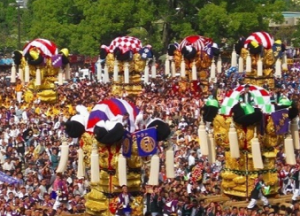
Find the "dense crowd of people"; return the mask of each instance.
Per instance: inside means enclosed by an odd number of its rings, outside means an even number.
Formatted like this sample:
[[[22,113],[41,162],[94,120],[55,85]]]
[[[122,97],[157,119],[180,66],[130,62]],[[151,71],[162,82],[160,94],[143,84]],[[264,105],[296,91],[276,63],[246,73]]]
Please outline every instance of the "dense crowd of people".
[[[243,76],[235,74],[226,75],[225,70],[230,66],[224,65],[224,72],[219,74],[217,78],[217,84],[212,82],[208,85],[209,93],[196,92],[188,85],[180,87],[179,78],[163,78],[154,80],[149,84],[144,86],[142,94],[134,98],[128,97],[125,91],[122,99],[130,100],[146,113],[145,118],[159,117],[168,122],[172,129],[171,141],[174,147],[176,175],[175,179],[167,179],[164,165],[165,155],[160,153],[161,166],[160,171],[160,186],[147,187],[149,167],[144,165],[142,178],[143,186],[141,190],[145,197],[145,215],[174,215],[173,213],[184,216],[247,215],[300,215],[300,207],[296,202],[292,208],[285,206],[267,206],[250,210],[243,207],[225,207],[217,203],[205,203],[205,196],[222,194],[220,173],[224,163],[224,150],[218,146],[216,160],[212,165],[202,155],[198,140],[197,131],[200,120],[200,111],[208,97],[216,91],[218,100],[222,101],[228,91],[243,82]],[[81,104],[91,110],[97,101],[113,97],[110,92],[110,84],[104,84],[95,80],[83,79],[72,79],[66,85],[56,87],[60,98],[56,104],[48,104],[41,102],[36,97],[30,105],[23,101],[17,101],[15,85],[10,85],[3,74],[0,83],[0,98],[1,102],[0,113],[0,169],[5,175],[13,177],[19,181],[15,184],[9,184],[0,178],[0,216],[36,215],[50,215],[55,201],[52,196],[56,178],[55,171],[59,163],[61,138],[65,136],[64,122],[76,113],[75,109],[76,105]],[[61,205],[57,207],[56,216],[63,212],[80,213],[85,211],[84,202],[84,196],[89,190],[89,179],[76,177],[78,143],[69,137],[69,158],[67,170],[65,176],[68,186],[68,205]],[[292,70],[276,80],[276,86],[280,86],[279,91],[294,99],[298,98],[300,87],[300,75]],[[291,179],[291,167],[285,164],[282,146],[278,146],[277,163],[278,174],[281,179],[282,185],[280,193],[285,194],[292,193],[294,183]],[[192,168],[199,165],[204,166],[204,170],[201,182],[190,181],[190,173]],[[300,155],[297,151],[297,160],[300,160]],[[159,71],[163,76],[163,68]],[[269,88],[267,82],[265,88]],[[163,149],[164,143],[160,143]],[[272,89],[271,94],[275,93]]]

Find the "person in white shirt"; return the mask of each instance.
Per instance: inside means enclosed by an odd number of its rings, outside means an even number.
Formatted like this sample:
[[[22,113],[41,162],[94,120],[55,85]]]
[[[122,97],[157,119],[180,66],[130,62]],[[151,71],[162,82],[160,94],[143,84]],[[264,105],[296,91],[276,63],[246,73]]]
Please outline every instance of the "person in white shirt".
[[[14,163],[13,163],[9,157],[8,158],[7,156],[6,161],[3,165],[2,167],[4,171],[11,171],[15,169]]]
[[[184,118],[183,117],[178,125],[178,129],[181,130],[185,128],[185,127],[189,125],[186,123]]]
[[[195,151],[191,151],[189,156],[188,159],[188,165],[190,169],[191,167],[191,166],[195,165]]]
[[[149,123],[151,119],[148,113],[144,112],[142,113],[141,113],[136,117],[135,126],[136,130],[141,130],[146,129],[147,124]]]
[[[28,108],[25,108],[27,109],[23,111],[22,116],[22,120],[26,123],[27,123],[29,119],[27,114],[28,110]]]

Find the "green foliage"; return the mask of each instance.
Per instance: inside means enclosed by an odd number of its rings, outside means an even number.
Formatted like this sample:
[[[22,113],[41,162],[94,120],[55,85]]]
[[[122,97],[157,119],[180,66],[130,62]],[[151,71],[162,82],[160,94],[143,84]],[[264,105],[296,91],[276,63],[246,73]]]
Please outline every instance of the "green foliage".
[[[212,37],[215,41],[220,42],[222,38],[227,38],[227,41],[234,41],[241,35],[248,36],[251,32],[261,30],[268,31],[269,20],[282,21],[281,10],[286,9],[283,0],[169,0],[111,0],[107,1],[103,0],[29,0],[27,8],[21,10],[21,38],[22,44],[35,38],[45,38],[53,41],[61,48],[68,47],[72,53],[79,53],[87,55],[97,55],[100,44],[108,44],[117,36],[131,35],[140,38],[144,45],[151,44],[156,52],[160,55],[165,53],[168,44],[175,41],[179,42],[188,35],[197,34]],[[16,1],[13,0],[0,0],[0,39],[5,42],[0,45],[1,50],[7,49],[8,46],[15,49],[17,45],[17,10],[8,4]]]

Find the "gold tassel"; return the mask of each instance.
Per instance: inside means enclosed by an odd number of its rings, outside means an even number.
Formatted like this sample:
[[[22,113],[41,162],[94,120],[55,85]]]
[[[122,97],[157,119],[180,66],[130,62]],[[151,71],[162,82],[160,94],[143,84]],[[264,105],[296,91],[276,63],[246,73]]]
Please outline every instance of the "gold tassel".
[[[209,154],[208,145],[208,140],[207,135],[203,121],[201,121],[198,131],[199,142],[201,154],[207,156]]]
[[[99,160],[98,147],[96,143],[94,143],[92,147],[91,160],[91,183],[98,183],[100,180],[99,162]]]
[[[85,169],[83,160],[84,158],[84,154],[82,148],[79,148],[77,151],[78,156],[77,171],[77,178],[85,177]]]
[[[176,77],[176,68],[175,63],[173,60],[171,63],[171,69],[172,77]]]
[[[36,73],[36,77],[35,84],[36,86],[40,86],[41,84],[41,73],[40,68],[37,68]]]
[[[120,186],[126,185],[127,187],[127,167],[126,169],[127,163],[126,158],[121,154],[119,154],[118,161],[118,172],[119,186]]]
[[[247,73],[251,73],[252,71],[252,63],[250,54],[249,52],[246,58],[246,71]]]
[[[184,59],[182,56],[181,64],[181,68],[180,66],[181,72],[181,77],[185,78],[186,75],[185,72],[186,74],[185,70],[186,70],[185,65]]]
[[[165,67],[165,75],[169,75],[170,73],[170,64],[168,54],[166,54]]]
[[[210,81],[213,81],[215,84],[215,78],[216,68],[215,61],[213,58],[210,70]]]
[[[23,68],[22,70],[21,66],[19,66],[19,77],[20,79],[22,84],[24,84],[24,77]]]
[[[61,155],[58,167],[57,168],[56,173],[62,173],[66,170],[67,166],[68,159],[69,155],[69,147],[67,142],[62,142],[61,147],[60,145],[61,151]]]
[[[68,63],[65,67],[65,80],[70,80],[71,78],[71,73],[70,64]]]
[[[255,169],[262,169],[264,168],[262,158],[261,152],[260,145],[259,141],[256,135],[256,133],[255,132],[254,137],[251,141],[252,156],[253,160],[253,165]]]
[[[30,80],[30,71],[28,63],[26,61],[25,70],[25,83],[28,83]]]
[[[158,155],[153,155],[151,159],[150,166],[150,174],[149,178],[148,185],[150,185],[154,186],[159,184],[159,173],[160,161]]]
[[[192,68],[192,80],[197,80],[197,69],[195,61],[193,61]]]
[[[229,131],[228,135],[229,139],[230,149],[231,158],[239,158],[240,156],[240,154],[238,142],[238,138],[237,134],[236,129],[234,126],[233,120],[232,120]]]
[[[292,118],[291,125],[291,130],[292,138],[294,143],[294,147],[297,151],[298,150],[300,149],[299,138],[299,132],[298,121],[298,117],[297,117],[293,119]]]
[[[175,178],[174,163],[174,152],[172,148],[173,147],[169,148],[166,152],[166,174],[167,178]]]
[[[257,76],[262,76],[263,74],[263,64],[261,58],[260,56],[257,62]]]
[[[58,85],[63,85],[63,72],[62,68],[59,69],[58,78]]]
[[[217,73],[221,73],[222,71],[222,62],[221,55],[219,55],[217,63]]]
[[[279,59],[278,58],[275,64],[275,76],[277,77],[281,77],[282,75],[281,64],[281,60]]]
[[[237,54],[235,50],[235,47],[233,47],[232,55],[231,60],[231,65],[232,67],[236,67],[237,61]]]
[[[286,160],[286,164],[291,165],[295,165],[296,163],[294,148],[293,140],[291,135],[289,134],[288,134],[284,141],[285,155]]]
[[[215,163],[216,159],[216,148],[214,138],[212,134],[210,133],[209,132],[208,139],[209,143],[208,148],[209,146],[209,151],[208,160],[210,164]]]
[[[118,82],[119,80],[119,69],[118,62],[116,59],[114,62],[114,69],[113,74],[114,82]]]
[[[12,83],[16,83],[16,65],[13,63],[11,70],[11,78],[10,82]]]
[[[244,60],[240,55],[239,60],[239,66],[238,64],[239,68],[238,66],[239,70],[238,72],[240,73],[244,72]]]

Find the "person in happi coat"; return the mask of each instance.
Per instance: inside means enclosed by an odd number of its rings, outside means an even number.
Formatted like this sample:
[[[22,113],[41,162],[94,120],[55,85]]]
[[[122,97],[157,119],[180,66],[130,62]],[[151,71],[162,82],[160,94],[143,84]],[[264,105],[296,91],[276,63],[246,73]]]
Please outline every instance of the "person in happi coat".
[[[130,216],[132,211],[130,206],[130,202],[134,199],[133,198],[128,192],[128,189],[126,185],[123,185],[122,188],[122,192],[118,197],[118,208],[116,214],[116,216]]]
[[[55,197],[55,202],[53,206],[53,210],[51,215],[53,216],[56,214],[57,210],[61,205],[65,204],[67,208],[71,213],[72,209],[72,208],[68,201],[68,185],[66,180],[62,174],[58,172],[55,180],[53,184],[53,190],[56,194],[56,196],[51,195],[54,197]]]
[[[250,91],[250,87],[247,83],[247,85],[245,85],[244,90],[240,95],[240,102],[251,104],[254,102],[254,99]]]
[[[260,200],[262,201],[264,206],[267,206],[269,203],[268,199],[263,195],[263,191],[262,190],[266,187],[263,180],[263,175],[261,174],[259,174],[257,179],[255,181],[255,185],[253,190],[252,190],[250,198],[251,198],[250,202],[247,207],[249,209],[253,209],[256,204],[258,199],[262,199]]]
[[[156,186],[154,186],[153,189],[153,193],[151,193],[150,198],[150,211],[152,216],[162,215],[160,214],[162,214],[162,210],[163,204],[160,196],[159,195],[159,188]]]
[[[176,216],[177,214],[178,202],[178,198],[177,194],[173,193],[175,194],[170,194],[170,199],[168,200],[166,200],[164,207],[164,216]]]
[[[300,183],[300,169],[299,165],[297,165],[295,170],[292,175],[292,179],[294,180],[294,189],[292,199],[292,204],[295,204],[297,201],[297,199],[299,195],[300,189],[299,191]]]

